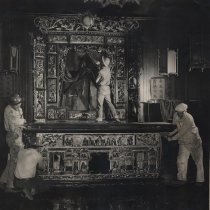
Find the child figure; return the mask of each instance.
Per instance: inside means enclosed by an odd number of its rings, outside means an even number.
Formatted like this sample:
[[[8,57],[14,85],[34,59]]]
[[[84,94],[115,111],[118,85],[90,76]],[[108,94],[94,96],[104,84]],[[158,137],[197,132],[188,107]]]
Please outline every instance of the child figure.
[[[98,76],[96,80],[96,84],[97,83],[99,87],[98,88],[97,99],[98,103],[97,108],[98,116],[96,119],[97,122],[99,122],[103,121],[103,104],[104,100],[106,101],[110,110],[112,114],[114,119],[118,122],[120,122],[115,108],[111,101],[110,92],[110,86],[111,74],[109,65],[110,63],[110,58],[103,56],[102,57],[102,62],[103,66],[101,70],[99,71]]]

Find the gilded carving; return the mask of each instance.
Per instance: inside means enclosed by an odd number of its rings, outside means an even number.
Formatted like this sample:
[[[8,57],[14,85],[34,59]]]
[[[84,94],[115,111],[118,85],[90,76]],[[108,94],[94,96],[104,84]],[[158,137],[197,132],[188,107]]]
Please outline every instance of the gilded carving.
[[[45,55],[45,47],[46,45],[44,41],[43,37],[38,36],[38,38],[37,36],[35,40],[34,38],[34,53],[36,57],[40,57],[39,56],[41,57]]]
[[[127,96],[126,92],[127,94],[126,87],[126,80],[117,80],[117,90],[116,99],[116,103],[125,103],[126,101],[126,94]]]
[[[46,101],[42,99],[42,110],[45,111],[45,107],[47,107],[46,119],[49,120],[92,120],[96,118],[96,105],[93,98],[96,97],[97,90],[94,85],[94,81],[90,81],[90,90],[92,101],[90,102],[88,96],[84,101],[84,107],[81,107],[77,110],[76,108],[83,95],[87,95],[86,92],[82,95],[78,91],[82,88],[79,89],[75,86],[77,78],[74,74],[83,69],[85,74],[90,75],[86,61],[83,62],[81,67],[74,66],[83,59],[87,59],[88,52],[95,52],[99,54],[104,51],[108,53],[112,60],[111,67],[111,96],[116,106],[120,119],[126,119],[126,111],[127,89],[124,48],[121,44],[124,44],[124,37],[116,37],[112,39],[109,37],[109,41],[110,45],[104,46],[105,41],[103,36],[78,34],[64,35],[56,35],[48,34],[48,43],[46,43],[42,37],[36,37],[34,46],[40,46],[40,48],[35,47],[36,51],[34,51],[34,90],[45,89],[44,94],[46,94]],[[34,92],[34,106],[40,109],[40,105],[35,98],[36,97]],[[89,84],[85,79],[87,77],[84,77],[84,86],[85,85]],[[46,115],[39,112],[39,118]],[[66,44],[67,37],[69,38],[70,44]],[[83,87],[84,91],[89,89]],[[74,59],[76,55],[78,59]],[[71,64],[75,61],[75,65]],[[72,54],[73,51],[77,54]],[[90,103],[89,106],[85,103]],[[37,114],[34,115],[36,119]],[[78,74],[80,75],[85,76],[82,74]]]
[[[140,146],[160,146],[161,139],[160,138],[160,134],[156,133],[153,134],[149,133],[141,133],[143,134],[138,134],[136,137],[136,144]]]
[[[75,43],[84,44],[82,43],[87,44],[104,44],[104,37],[102,36],[98,36],[82,35],[71,35],[70,38],[70,43],[75,44]]]
[[[74,147],[91,146],[119,146],[131,146],[135,145],[135,136],[130,134],[108,134],[110,135],[104,134],[99,135],[97,134],[67,134],[43,133],[39,133],[38,132],[37,137],[39,141],[38,143],[42,145],[42,144],[46,144],[49,146],[47,147],[56,146]],[[62,144],[61,143],[61,139],[63,139]],[[58,142],[58,146],[57,144],[56,142]]]
[[[124,56],[120,57],[119,55],[117,65],[117,78],[125,78],[125,60]]]
[[[44,90],[38,90],[40,91],[35,91],[34,100],[35,108],[34,106],[35,114],[35,119],[38,118],[45,118],[45,94]]]
[[[56,54],[56,44],[48,44],[48,53],[51,54],[49,53],[53,54]]]
[[[125,42],[125,41],[124,37],[107,37],[106,40],[107,44],[122,44],[122,46]]]
[[[57,79],[47,79],[47,102],[50,103],[56,103],[57,101]]]
[[[67,43],[67,36],[65,35],[49,35],[48,37],[48,41],[51,43]]]
[[[48,55],[48,61],[47,76],[50,77],[56,77],[57,74],[56,69],[56,56],[54,55]]]
[[[39,30],[43,32],[44,33],[57,32],[61,31],[66,32],[80,32],[85,31],[110,32],[119,33],[119,32],[123,33],[128,31],[135,30],[139,29],[140,25],[140,21],[136,18],[112,18],[112,19],[107,17],[105,18],[100,18],[96,16],[93,17],[94,21],[92,23],[88,28],[86,27],[85,26],[81,20],[81,16],[77,15],[70,15],[72,16],[60,17],[44,16],[36,17],[34,20],[35,26],[39,28]]]
[[[35,61],[35,69],[34,73],[35,85],[36,88],[44,88],[44,60],[42,59],[38,59],[38,57]]]

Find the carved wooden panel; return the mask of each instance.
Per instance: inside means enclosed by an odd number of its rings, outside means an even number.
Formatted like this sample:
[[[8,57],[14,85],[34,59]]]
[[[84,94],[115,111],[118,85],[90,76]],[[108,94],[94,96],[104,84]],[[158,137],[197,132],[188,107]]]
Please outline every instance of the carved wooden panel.
[[[143,20],[139,18],[117,17],[101,17],[79,14],[68,16],[42,16],[34,18],[34,24],[37,28],[38,34],[42,34],[43,37],[39,36],[35,37],[34,42],[34,70],[33,74],[34,86],[34,106],[38,107],[35,92],[43,89],[45,95],[42,101],[43,105],[42,113],[38,113],[35,107],[34,110],[34,118],[36,121],[55,120],[60,120],[58,112],[62,111],[62,119],[65,116],[64,120],[81,119],[86,120],[95,118],[97,90],[93,80],[91,82],[90,77],[96,76],[86,62],[81,65],[80,58],[91,52],[94,57],[105,50],[112,60],[111,69],[111,98],[121,119],[127,119],[129,115],[129,121],[138,121],[138,114],[139,100],[138,95],[139,77],[142,63],[141,60],[141,54],[137,50],[141,48],[136,45],[139,41],[138,37],[134,35],[133,31],[139,29]],[[91,18],[91,22],[88,26],[84,24],[84,18]],[[71,51],[76,51],[76,56],[69,53]],[[52,82],[57,84],[57,88],[53,87]],[[127,41],[124,40],[127,35]],[[78,65],[78,57],[80,61]],[[82,71],[86,68],[86,72]],[[80,81],[76,81],[79,77]],[[65,108],[65,115],[63,113]]]
[[[56,103],[57,101],[57,80],[55,79],[47,79],[47,102],[50,103]]]
[[[35,102],[34,111],[35,119],[45,119],[45,103],[46,105],[45,98],[45,91],[43,90],[36,90],[34,93],[34,104]]]
[[[33,86],[34,96],[34,110],[33,108],[34,115],[34,119],[40,121],[45,121],[45,117],[46,97],[45,88],[46,84],[45,79],[45,60],[46,54],[45,49],[46,45],[42,37],[38,36],[34,41],[33,49],[34,57],[33,64],[34,62],[33,74],[34,88]]]
[[[56,77],[57,73],[56,67],[57,69],[56,60],[57,59],[56,55],[53,54],[51,55],[52,54],[48,55],[48,64],[47,73],[47,77]],[[50,46],[49,49],[50,51]],[[52,48],[51,50],[53,50]]]
[[[57,31],[64,32],[82,32],[87,31],[87,29],[83,23],[82,22],[83,15],[79,15],[75,15],[58,17],[48,16],[42,16],[35,18],[34,22],[37,27],[44,33],[57,32]],[[105,33],[123,33],[132,30],[138,29],[140,26],[140,21],[136,18],[113,18],[111,19],[107,17],[101,18],[95,16],[91,18],[93,18],[93,22],[88,29],[88,32],[89,31]]]
[[[91,180],[113,178],[125,178],[158,177],[160,170],[161,146],[161,141],[160,134],[156,133],[119,134],[121,133],[113,134],[103,134],[89,133],[85,134],[67,133],[36,133],[36,140],[39,145],[45,145],[39,149],[44,156],[45,168],[41,175],[45,179],[57,179],[62,181],[67,180],[71,181],[78,180]],[[94,161],[102,159],[107,162],[107,166],[103,165],[108,169],[105,173],[103,168],[98,168],[94,165]],[[95,173],[95,169],[99,173]]]
[[[109,36],[105,38],[104,36],[73,34],[68,37],[67,35],[53,35],[48,35],[48,43],[45,43],[44,39],[38,36],[34,41],[34,72],[33,76],[34,82],[34,118],[39,121],[48,120],[77,120],[94,119],[96,118],[97,96],[97,89],[95,85],[95,80],[98,70],[92,70],[94,64],[90,64],[90,58],[87,56],[91,54],[95,59],[99,56],[101,52],[106,51],[111,58],[112,62],[111,67],[111,96],[121,119],[125,119],[127,114],[127,83],[125,54],[124,41],[124,37],[113,37]],[[70,44],[66,44],[66,40],[69,40]],[[105,41],[109,44],[105,47]]]

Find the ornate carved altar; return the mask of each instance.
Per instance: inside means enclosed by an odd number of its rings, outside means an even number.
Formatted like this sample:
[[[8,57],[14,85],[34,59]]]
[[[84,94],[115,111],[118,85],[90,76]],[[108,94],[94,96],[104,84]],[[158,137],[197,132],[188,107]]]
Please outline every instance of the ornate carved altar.
[[[33,70],[34,90],[34,121],[41,122],[60,120],[85,120],[95,119],[96,97],[97,92],[95,82],[95,78],[97,74],[97,70],[90,58],[96,59],[102,52],[106,52],[110,56],[112,61],[111,68],[111,96],[120,119],[125,120],[133,117],[132,121],[137,121],[138,111],[138,78],[141,65],[141,49],[133,44],[134,40],[128,42],[128,32],[139,28],[140,20],[132,18],[110,19],[93,17],[93,22],[88,28],[81,22],[83,15],[75,15],[66,17],[36,17],[34,21],[40,32],[34,38],[33,48],[34,54],[34,66]],[[132,39],[136,39],[133,35]]]
[[[33,72],[32,76],[33,84],[33,122],[30,129],[25,131],[26,136],[43,146],[40,150],[44,158],[45,170],[39,175],[45,180],[51,181],[55,185],[63,184],[86,183],[108,180],[136,179],[141,178],[154,178],[159,176],[161,161],[161,141],[160,132],[172,130],[171,124],[152,123],[148,124],[130,123],[138,122],[139,102],[139,84],[142,66],[142,56],[139,38],[131,31],[139,30],[144,20],[136,18],[110,18],[89,17],[86,21],[92,18],[89,22],[80,22],[88,15],[72,15],[59,17],[46,16],[36,17],[34,22],[39,31],[33,35]],[[95,123],[96,115],[96,101],[97,87],[94,82],[98,71],[95,64],[104,50],[111,58],[111,99],[123,124],[116,124],[112,122]],[[105,119],[110,120],[108,113],[105,108]]]
[[[144,178],[158,178],[161,167],[161,137],[160,132],[169,131],[173,128],[173,125],[166,123],[150,123],[118,124],[114,123],[100,125],[95,123],[77,123],[67,124],[55,124],[35,125],[23,133],[31,140],[35,140],[39,145],[43,145],[39,149],[43,156],[45,168],[39,176],[44,180],[49,182],[53,185],[85,185],[91,183],[102,183],[105,181],[136,180]]]

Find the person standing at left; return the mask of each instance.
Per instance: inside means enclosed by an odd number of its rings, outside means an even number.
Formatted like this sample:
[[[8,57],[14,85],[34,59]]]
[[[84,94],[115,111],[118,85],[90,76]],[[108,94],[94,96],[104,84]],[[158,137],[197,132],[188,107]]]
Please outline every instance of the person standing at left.
[[[0,182],[1,186],[7,185],[5,186],[7,191],[13,191],[14,187],[13,183],[14,177],[14,173],[16,166],[18,151],[19,153],[20,149],[24,147],[24,145],[22,141],[22,131],[25,126],[26,122],[26,121],[23,116],[23,112],[21,107],[22,99],[19,95],[20,94],[15,94],[10,98],[10,102],[9,103],[6,107],[4,111],[4,124],[6,132],[7,132],[6,137],[6,142],[9,147],[9,151],[7,164],[5,169],[0,178]]]

